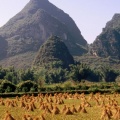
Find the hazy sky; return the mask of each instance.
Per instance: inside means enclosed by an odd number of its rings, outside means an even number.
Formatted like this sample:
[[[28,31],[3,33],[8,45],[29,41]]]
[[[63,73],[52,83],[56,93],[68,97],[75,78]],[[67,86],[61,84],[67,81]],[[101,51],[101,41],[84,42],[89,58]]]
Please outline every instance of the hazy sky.
[[[52,3],[61,9],[65,12],[69,14],[73,19],[77,25],[81,32],[82,36],[89,42],[87,43],[91,43],[95,40],[96,36],[100,34],[102,30],[103,26],[104,28],[106,23],[107,22],[112,19],[113,15],[116,13],[120,13],[120,0],[48,0]],[[0,26],[4,25],[5,23],[17,13],[30,1],[28,0],[0,0]]]

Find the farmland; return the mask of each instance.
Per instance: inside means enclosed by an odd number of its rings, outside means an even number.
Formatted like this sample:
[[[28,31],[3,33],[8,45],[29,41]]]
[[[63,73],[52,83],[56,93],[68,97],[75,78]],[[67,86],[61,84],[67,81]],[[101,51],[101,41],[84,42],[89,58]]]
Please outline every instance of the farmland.
[[[31,95],[24,95],[20,97],[10,98],[0,98],[0,119],[3,120],[50,120],[96,120],[110,120],[108,119],[115,120],[119,120],[120,118],[120,106],[119,108],[120,102],[120,96],[118,93],[110,94],[105,94],[95,93],[97,94],[90,93],[89,95],[85,95],[84,93],[79,94],[77,93],[73,94],[65,93],[55,93],[54,95],[48,94],[42,95],[44,94],[38,94],[37,96]],[[14,119],[11,118],[13,117]]]

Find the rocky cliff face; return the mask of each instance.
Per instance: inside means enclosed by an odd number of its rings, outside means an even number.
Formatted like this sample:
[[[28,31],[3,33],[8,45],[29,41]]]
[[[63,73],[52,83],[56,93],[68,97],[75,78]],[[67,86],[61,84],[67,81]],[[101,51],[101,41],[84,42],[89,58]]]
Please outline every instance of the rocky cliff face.
[[[110,29],[112,29],[116,28],[114,29],[119,28],[120,28],[120,14],[115,14],[112,19],[113,20],[111,20],[106,23],[106,28],[105,26],[104,30],[112,28]]]
[[[61,37],[63,41],[67,46],[72,55],[82,55],[82,54],[87,52],[86,49],[84,49],[87,44],[87,43],[82,36],[80,32],[75,23],[69,15],[65,13],[61,10],[52,4],[47,0],[30,0],[30,2],[26,5],[24,9],[8,21],[7,25],[6,23],[1,29],[0,27],[0,34],[3,38],[4,37],[8,44],[7,51],[7,57],[13,56],[27,52],[34,51],[38,51],[40,46],[43,44],[50,35],[57,35]]]
[[[7,41],[2,37],[0,35],[0,60],[4,58],[5,56],[6,58],[7,53],[7,49],[8,45]]]
[[[105,29],[104,27],[102,33],[98,36],[94,42],[93,41],[91,53],[94,54],[98,55],[96,56],[107,57],[109,56],[115,58],[120,59],[120,14],[115,14],[112,19],[112,20],[107,23]]]
[[[57,63],[61,64],[61,66],[65,68],[69,67],[70,64],[74,64],[74,62],[73,58],[69,52],[65,44],[64,45],[64,41],[63,43],[60,38],[56,36],[51,36],[40,48],[40,49],[36,57],[35,58],[33,65],[34,66],[38,67],[43,66],[50,64],[56,63],[59,64]]]

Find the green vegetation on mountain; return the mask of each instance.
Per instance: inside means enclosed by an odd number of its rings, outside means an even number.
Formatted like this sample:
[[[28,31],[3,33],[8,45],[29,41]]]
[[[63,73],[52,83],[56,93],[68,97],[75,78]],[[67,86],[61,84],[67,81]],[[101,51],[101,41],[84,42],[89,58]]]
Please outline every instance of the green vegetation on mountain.
[[[102,66],[106,67],[110,67],[110,68],[115,70],[119,70],[120,66],[120,60],[111,58],[111,57],[104,58],[102,57],[87,55],[85,55],[81,56],[80,57],[78,56],[74,57],[75,61],[80,62],[89,66],[93,69],[98,69]]]
[[[33,64],[35,64],[33,65],[37,67],[42,66],[50,66],[47,64],[52,64],[52,65],[57,67],[57,66],[61,65],[60,66],[64,68],[68,68],[70,64],[74,64],[74,61],[72,56],[69,52],[65,44],[64,45],[64,41],[63,43],[60,38],[56,36],[51,36],[40,48],[40,49],[35,59]]]

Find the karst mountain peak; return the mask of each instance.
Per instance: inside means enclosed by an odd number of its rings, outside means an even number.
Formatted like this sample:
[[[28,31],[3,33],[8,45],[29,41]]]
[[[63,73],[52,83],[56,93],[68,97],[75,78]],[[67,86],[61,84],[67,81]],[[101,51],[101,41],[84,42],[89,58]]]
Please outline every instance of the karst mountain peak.
[[[4,64],[4,59],[6,60],[5,64],[6,63],[11,66],[12,65],[19,65],[16,63],[20,60],[25,62],[21,64],[25,65],[30,66],[39,49],[50,36],[53,35],[60,36],[60,37],[67,47],[70,53],[74,56],[82,55],[83,54],[87,53],[87,42],[82,36],[80,31],[74,21],[69,15],[59,8],[58,8],[47,0],[30,0],[23,9],[8,21],[4,26],[0,28],[0,35],[3,39],[2,38],[2,42],[6,43],[4,47],[4,51],[0,52],[1,54],[5,53],[3,54],[5,55],[0,57],[3,61],[2,64]],[[33,56],[33,57],[30,56],[34,55]],[[28,61],[29,58],[29,63]]]

